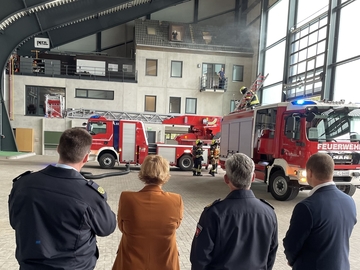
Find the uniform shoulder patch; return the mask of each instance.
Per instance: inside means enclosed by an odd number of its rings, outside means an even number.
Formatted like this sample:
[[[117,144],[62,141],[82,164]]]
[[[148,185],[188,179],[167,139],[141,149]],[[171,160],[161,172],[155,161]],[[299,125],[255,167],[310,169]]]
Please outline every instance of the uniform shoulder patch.
[[[87,185],[96,191],[105,199],[107,199],[107,195],[104,189],[95,182],[90,180],[88,182],[87,180]]]
[[[32,173],[32,171],[27,171],[23,173],[16,177],[12,180],[13,182],[13,183],[20,179],[20,178],[24,176]]]
[[[198,222],[196,229],[195,236],[197,238],[201,232],[203,228]]]
[[[210,208],[212,206],[221,201],[221,199],[218,199],[216,200],[205,207],[204,209]]]
[[[266,204],[272,208],[273,210],[274,208],[270,203],[263,199],[260,199],[260,201]]]

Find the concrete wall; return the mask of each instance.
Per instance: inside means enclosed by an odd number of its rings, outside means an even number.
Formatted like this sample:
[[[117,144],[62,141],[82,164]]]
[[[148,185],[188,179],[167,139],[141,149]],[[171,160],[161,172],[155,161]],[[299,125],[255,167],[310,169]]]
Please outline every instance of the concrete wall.
[[[197,115],[227,115],[230,111],[230,100],[235,99],[241,99],[239,88],[244,85],[249,86],[256,77],[252,71],[252,67],[253,61],[252,57],[239,56],[239,54],[212,54],[209,52],[202,54],[186,51],[180,52],[148,50],[144,49],[137,49],[136,54],[136,65],[138,73],[138,96],[143,97],[146,95],[155,95],[158,97],[157,102],[157,113],[168,113],[169,103],[169,97],[181,97],[181,114],[185,114],[185,99],[188,97],[193,98],[197,98]],[[200,92],[200,78],[202,75],[202,63],[210,63],[225,64],[225,73],[228,78],[228,88],[226,92]],[[158,69],[157,76],[145,76],[146,59],[154,59],[158,60]],[[182,78],[171,78],[170,73],[172,60],[183,62],[183,67]],[[244,82],[232,82],[232,75],[233,65],[244,65]],[[138,102],[137,107],[139,111],[143,111],[144,102]]]
[[[65,108],[85,109],[107,111],[119,111],[144,113],[145,95],[153,95],[157,96],[156,113],[161,114],[169,114],[169,97],[181,97],[181,114],[185,114],[185,101],[187,97],[197,99],[197,115],[221,116],[230,113],[230,100],[240,98],[239,88],[243,85],[249,86],[253,80],[252,67],[253,61],[252,57],[245,57],[238,54],[215,54],[186,51],[178,52],[153,50],[141,49],[136,50],[136,66],[138,73],[138,83],[129,83],[89,80],[70,79],[35,76],[23,76],[17,75],[13,77],[14,89],[13,95],[14,99],[13,119],[11,123],[13,128],[34,128],[34,148],[36,154],[56,154],[52,151],[45,151],[43,147],[43,137],[44,131],[62,131],[73,126],[81,126],[87,119],[57,118],[47,118],[39,116],[25,116],[26,110],[25,106],[26,94],[26,85],[37,86],[60,87],[66,90],[66,101]],[[198,68],[198,63],[202,67],[202,63],[214,63],[225,64],[225,73],[228,78],[228,90],[224,92],[200,92],[200,80],[202,68]],[[114,91],[114,100],[106,100],[75,98],[75,88]],[[145,65],[146,59],[158,59],[158,76],[145,76]],[[174,78],[170,76],[172,60],[183,61],[182,78]],[[244,82],[232,82],[232,70],[234,65],[244,65]],[[145,124],[145,128],[157,132],[157,141],[164,142],[165,126],[158,124]],[[9,104],[9,93],[5,98],[5,105]],[[7,85],[5,92],[10,93]]]

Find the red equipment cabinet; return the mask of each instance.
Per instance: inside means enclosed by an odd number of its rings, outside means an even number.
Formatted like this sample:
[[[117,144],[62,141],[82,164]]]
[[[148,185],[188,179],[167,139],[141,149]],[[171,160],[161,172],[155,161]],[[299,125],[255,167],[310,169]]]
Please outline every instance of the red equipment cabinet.
[[[355,104],[345,104],[338,102],[321,102],[310,100],[299,100],[291,102],[285,102],[236,111],[224,117],[222,122],[221,129],[220,165],[224,168],[227,157],[238,152],[245,153],[254,160],[256,178],[268,184],[268,189],[275,199],[284,201],[294,199],[300,190],[311,189],[306,180],[306,173],[305,166],[309,157],[316,152],[326,152],[334,158],[335,168],[333,179],[339,189],[352,196],[360,185],[360,136],[358,132],[360,128],[360,106]]]

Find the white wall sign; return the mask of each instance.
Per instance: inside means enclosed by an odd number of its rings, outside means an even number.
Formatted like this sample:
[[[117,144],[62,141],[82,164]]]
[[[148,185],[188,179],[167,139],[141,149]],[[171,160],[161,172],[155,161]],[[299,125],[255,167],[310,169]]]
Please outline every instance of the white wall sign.
[[[36,38],[35,36],[34,40],[34,44],[35,48],[50,48],[50,40],[47,38]]]
[[[76,62],[77,63],[76,72],[80,74],[87,74],[92,75],[105,76],[106,61],[98,61],[81,59],[77,59]]]
[[[109,63],[108,66],[108,71],[118,72],[118,65],[117,64],[113,64]]]

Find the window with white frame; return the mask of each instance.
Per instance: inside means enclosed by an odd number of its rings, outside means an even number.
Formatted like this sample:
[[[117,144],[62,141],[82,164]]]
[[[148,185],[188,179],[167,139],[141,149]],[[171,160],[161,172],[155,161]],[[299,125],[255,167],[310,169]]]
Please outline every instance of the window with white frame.
[[[171,77],[180,78],[182,77],[182,63],[184,62],[180,61],[171,61]]]
[[[243,77],[244,67],[243,65],[233,65],[233,68],[232,81],[237,81],[241,82],[243,81]]]
[[[157,76],[157,60],[151,59],[146,59],[146,75],[149,76]]]
[[[179,97],[170,97],[169,104],[169,113],[180,113],[181,107],[181,98]]]
[[[196,114],[197,108],[197,99],[195,98],[186,98],[185,111],[186,114]]]
[[[75,97],[78,98],[97,99],[110,100],[114,100],[114,91],[102,90],[81,89],[76,89],[75,92]]]
[[[145,98],[145,111],[148,112],[156,112],[156,96],[154,96],[146,95]]]

